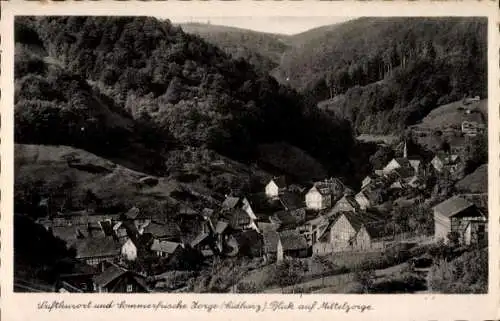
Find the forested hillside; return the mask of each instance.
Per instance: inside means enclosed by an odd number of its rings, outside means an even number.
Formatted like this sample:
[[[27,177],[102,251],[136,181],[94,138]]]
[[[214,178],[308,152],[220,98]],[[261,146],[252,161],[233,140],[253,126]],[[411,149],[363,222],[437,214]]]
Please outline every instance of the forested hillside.
[[[321,28],[295,36],[303,45],[294,48],[286,54],[279,68],[278,77],[283,79],[288,78],[290,84],[304,92],[311,100],[318,101],[334,98],[322,105],[334,110],[342,117],[348,118],[360,133],[386,133],[399,131],[407,125],[415,123],[437,106],[461,99],[465,95],[478,95],[484,98],[487,94],[487,19],[475,18],[443,18],[435,19],[407,18],[363,18],[340,24],[333,28],[327,26],[320,38]],[[309,32],[312,38],[307,40]]]
[[[236,59],[243,58],[255,67],[259,72],[268,73],[279,66],[283,53],[287,51],[290,47],[288,43],[288,36],[264,33],[238,28],[208,24],[194,23],[188,23],[180,25],[185,32],[198,35],[210,43],[213,43]]]
[[[51,144],[64,144],[86,149],[99,155],[118,155],[116,151],[123,151],[120,157],[129,158],[149,152],[155,153],[157,160],[148,170],[162,171],[161,165],[167,152],[172,149],[181,149],[187,146],[208,148],[240,161],[252,161],[259,144],[277,141],[285,141],[306,151],[314,157],[330,163],[332,167],[344,163],[352,141],[350,128],[347,123],[304,105],[301,96],[290,89],[280,85],[270,76],[260,74],[244,59],[233,59],[223,51],[194,35],[187,34],[167,21],[141,17],[74,17],[21,18],[16,21],[16,141],[20,143]],[[336,157],[323,149],[325,145],[337,150]],[[134,145],[139,152],[121,147]]]
[[[444,104],[461,99],[466,95],[478,95],[484,98],[487,94],[487,44],[486,19],[478,18],[361,18],[334,25],[324,26],[291,36],[282,36],[277,44],[276,38],[255,32],[229,28],[213,30],[208,24],[186,30],[200,35],[210,42],[225,48],[238,48],[241,42],[245,48],[274,61],[280,52],[279,66],[269,71],[273,76],[303,93],[311,103],[321,102],[321,107],[334,111],[339,117],[348,119],[359,133],[400,133],[404,127],[422,119],[430,110]],[[275,50],[279,42],[287,45],[280,50]]]

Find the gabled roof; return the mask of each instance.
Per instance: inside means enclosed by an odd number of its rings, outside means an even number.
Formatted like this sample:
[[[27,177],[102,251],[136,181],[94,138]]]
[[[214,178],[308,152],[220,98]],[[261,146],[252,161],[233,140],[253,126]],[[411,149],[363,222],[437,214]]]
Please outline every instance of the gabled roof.
[[[334,224],[337,222],[340,217],[344,216],[349,222],[355,231],[358,232],[362,226],[367,226],[371,224],[375,224],[384,222],[384,218],[373,214],[368,212],[360,214],[351,212],[342,212],[335,221]]]
[[[283,248],[283,250],[296,250],[307,249],[308,245],[306,240],[303,235],[301,235],[298,231],[294,230],[286,230],[281,232],[280,231],[279,235]]]
[[[360,206],[359,205],[357,201],[356,201],[354,196],[349,195],[345,195],[335,204],[341,203],[339,202],[347,203],[355,209],[359,209]]]
[[[297,210],[283,211],[279,211],[274,214],[271,218],[272,218],[272,220],[281,225],[291,225],[298,224],[304,221],[306,216],[306,212],[305,209],[295,209]]]
[[[222,208],[226,210],[233,209],[237,206],[240,201],[240,199],[239,197],[227,196],[223,203],[222,204]]]
[[[151,246],[151,250],[153,251],[162,252],[170,254],[174,253],[177,248],[181,246],[181,244],[176,242],[164,241],[154,240],[152,245]]]
[[[413,167],[398,167],[400,168],[396,168],[394,171],[399,177],[404,179],[407,178],[411,177],[415,175],[415,171]]]
[[[123,215],[128,219],[133,220],[137,218],[140,212],[140,211],[137,207],[133,207]]]
[[[116,265],[112,264],[105,270],[100,274],[93,277],[93,282],[100,286],[105,286],[112,282],[114,280],[120,277],[129,271]]]
[[[446,217],[450,217],[454,216],[459,213],[474,206],[474,204],[459,196],[454,196],[450,198],[439,204],[434,207],[434,210],[438,212],[442,215]]]
[[[115,241],[112,237],[102,237],[100,238],[88,238],[76,241],[75,243],[76,253],[76,258],[88,258],[106,256],[115,256],[119,255],[121,250],[121,246],[119,242]]]
[[[345,186],[341,180],[337,178],[331,178],[323,181],[315,182],[313,186],[321,195],[325,196],[333,194],[337,189],[345,189]]]
[[[275,253],[277,250],[278,243],[280,242],[280,237],[278,232],[274,231],[267,231],[263,233],[264,252],[269,253]]]
[[[194,247],[198,245],[207,239],[210,235],[209,233],[200,233],[195,239],[191,241],[190,245],[192,246],[190,247]]]
[[[410,167],[411,165],[408,159],[406,158],[401,157],[393,159],[402,167]]]
[[[251,223],[252,221],[251,217],[250,216],[247,212],[242,209],[237,208],[230,211],[229,217],[227,217],[229,221],[229,225],[234,229],[238,229],[247,225]]]
[[[362,226],[367,232],[371,239],[378,239],[382,238],[386,236],[384,224],[376,223],[374,224],[366,224]]]
[[[151,233],[154,237],[159,239],[164,238],[168,238],[175,239],[180,238],[181,234],[180,228],[175,222],[171,221],[166,222],[162,223],[156,221],[152,221],[145,227],[143,233]]]
[[[215,229],[215,233],[220,234],[222,234],[229,225],[229,223],[225,221],[221,220],[219,220],[216,225]]]

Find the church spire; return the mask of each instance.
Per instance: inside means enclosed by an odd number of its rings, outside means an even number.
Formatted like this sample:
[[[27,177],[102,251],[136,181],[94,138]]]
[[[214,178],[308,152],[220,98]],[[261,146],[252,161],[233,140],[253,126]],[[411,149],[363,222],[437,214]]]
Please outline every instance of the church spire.
[[[407,144],[406,140],[404,140],[403,153],[403,158],[407,158],[408,157],[407,152]]]

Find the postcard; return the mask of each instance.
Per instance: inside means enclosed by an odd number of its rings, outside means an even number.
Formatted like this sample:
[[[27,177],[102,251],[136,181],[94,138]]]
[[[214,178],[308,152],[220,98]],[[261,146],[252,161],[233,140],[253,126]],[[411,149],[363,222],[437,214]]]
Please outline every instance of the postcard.
[[[15,2],[2,2],[2,118],[1,315],[7,320],[59,320],[206,319],[305,318],[355,320],[493,320],[499,318],[499,74],[499,44],[496,3],[358,2],[185,1]]]

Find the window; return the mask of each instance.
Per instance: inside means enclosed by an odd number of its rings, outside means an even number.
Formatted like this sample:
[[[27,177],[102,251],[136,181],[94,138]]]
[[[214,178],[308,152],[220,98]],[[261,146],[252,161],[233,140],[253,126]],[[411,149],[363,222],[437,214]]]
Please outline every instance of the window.
[[[133,291],[133,285],[131,284],[127,284],[126,292],[127,291],[129,293]]]

